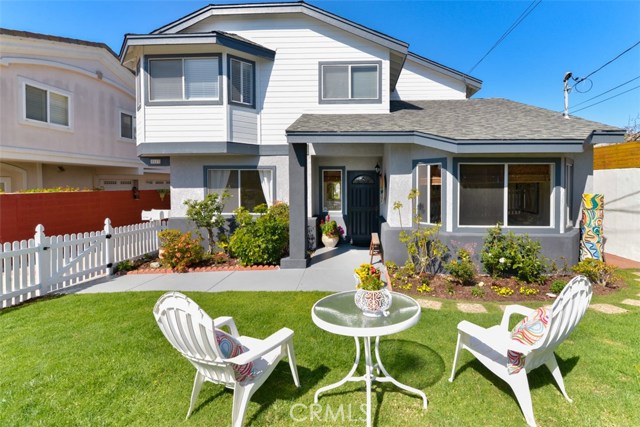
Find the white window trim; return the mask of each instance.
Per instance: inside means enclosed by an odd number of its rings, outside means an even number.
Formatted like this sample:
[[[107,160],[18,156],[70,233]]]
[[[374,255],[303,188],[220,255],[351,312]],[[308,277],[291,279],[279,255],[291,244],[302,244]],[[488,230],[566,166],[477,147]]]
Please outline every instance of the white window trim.
[[[129,110],[118,108],[117,111],[117,116],[116,120],[117,124],[117,139],[124,142],[136,142],[136,114]],[[122,114],[130,115],[132,118],[132,138],[127,138],[122,135]]]
[[[416,166],[416,177],[418,184],[420,177],[419,170],[420,170],[419,166],[427,166],[427,181],[429,184],[427,188],[429,192],[427,195],[427,206],[426,213],[427,221],[420,221],[419,224],[434,225],[436,224],[430,222],[431,215],[431,197],[430,193],[431,189],[430,182],[431,184],[431,166],[439,166],[441,173],[441,178],[442,180],[443,170],[442,163],[438,162],[432,163],[418,163]],[[441,193],[440,197],[441,201],[441,224],[442,222],[442,200],[443,196],[441,187]],[[417,215],[417,202],[416,204],[414,215]],[[419,185],[416,185],[416,187],[419,192]]]
[[[342,169],[334,169],[329,168],[321,170],[321,193],[322,191],[321,200],[322,205],[321,208],[323,212],[332,213],[342,213],[345,200],[344,199],[345,195],[343,191],[344,185],[344,180],[345,178]],[[324,209],[326,205],[325,201],[324,186],[324,172],[340,172],[340,185],[341,197],[340,204],[341,208],[338,210],[326,210]]]
[[[555,185],[555,164],[544,162],[485,162],[481,163],[469,162],[463,162],[458,164],[457,177],[457,215],[456,224],[458,228],[466,228],[485,229],[489,227],[495,226],[495,224],[479,225],[460,225],[460,207],[461,203],[460,192],[460,171],[462,165],[504,165],[503,210],[503,221],[501,223],[503,229],[511,228],[520,229],[555,229],[555,196],[556,192]],[[508,164],[519,165],[548,165],[550,177],[550,220],[548,226],[512,226],[508,225]]]
[[[380,100],[381,96],[378,82],[380,81],[381,75],[381,68],[380,64],[375,62],[367,63],[345,63],[337,62],[335,63],[329,63],[321,64],[320,81],[321,79],[320,90],[320,99],[324,102],[332,102],[336,101],[341,102],[355,101],[372,102]],[[349,97],[345,98],[324,98],[324,67],[335,67],[337,66],[344,66],[348,67],[348,91]],[[375,88],[376,88],[376,96],[368,98],[357,98],[351,97],[352,81],[352,67],[368,67],[370,66],[375,66],[377,71],[377,76]]]
[[[24,124],[58,130],[65,131],[74,131],[74,106],[72,93],[68,91],[23,77],[19,77],[18,79],[20,87],[20,114],[19,121]],[[26,86],[28,85],[43,90],[47,91],[47,122],[27,118],[26,113]],[[68,118],[69,124],[66,126],[50,122],[50,110],[49,93],[51,92],[66,97],[68,100]]]
[[[574,161],[571,159],[567,159],[565,165],[565,169],[564,171],[565,175],[564,198],[564,211],[566,219],[565,222],[565,228],[572,227],[575,225],[572,217],[573,213],[570,207],[573,207],[574,183],[573,174],[574,176]]]

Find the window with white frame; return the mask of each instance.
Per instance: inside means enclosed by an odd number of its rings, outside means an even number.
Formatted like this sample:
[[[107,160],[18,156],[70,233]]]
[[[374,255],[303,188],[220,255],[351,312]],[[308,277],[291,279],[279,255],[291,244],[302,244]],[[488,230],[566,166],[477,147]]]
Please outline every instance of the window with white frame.
[[[136,78],[135,82],[136,100],[136,111],[139,111],[141,107],[141,84],[142,80],[141,71],[141,63],[139,60],[136,65]]]
[[[417,200],[416,212],[419,217],[421,222],[432,224],[441,223],[442,207],[441,198],[442,200],[442,169],[440,164],[417,164],[417,187],[419,194]]]
[[[255,66],[253,62],[233,57],[229,57],[229,98],[230,102],[252,107],[254,106]]]
[[[381,102],[381,96],[380,92],[381,84],[381,62],[364,63],[356,62],[352,63],[330,62],[320,62],[320,103],[368,103]]]
[[[548,164],[459,164],[459,226],[491,226],[499,222],[507,226],[534,227],[543,227],[551,225],[551,193],[552,189],[551,176],[552,166]]]
[[[231,213],[236,209],[241,206],[251,212],[255,211],[256,206],[262,204],[273,205],[274,183],[274,169],[244,169],[240,168],[236,169],[212,169],[207,170],[207,185],[209,193],[216,193],[220,195],[225,192],[229,193],[229,197],[226,201],[223,209],[224,213]]]
[[[24,91],[24,120],[46,123],[64,127],[70,127],[71,101],[70,103],[71,96],[68,92],[52,88],[45,85],[29,82],[23,83]]]
[[[220,62],[218,56],[173,58],[148,58],[148,73],[149,77],[148,94],[149,102],[196,102],[201,101],[215,103],[220,101]]]
[[[573,161],[567,160],[565,167],[565,195],[566,217],[566,222],[567,226],[574,226],[573,211],[573,201],[574,193],[573,182]]]
[[[135,117],[133,114],[123,111],[119,111],[120,134],[120,138],[132,140],[135,139]]]
[[[322,210],[326,212],[337,211],[342,211],[342,170],[338,169],[326,169],[322,171]]]

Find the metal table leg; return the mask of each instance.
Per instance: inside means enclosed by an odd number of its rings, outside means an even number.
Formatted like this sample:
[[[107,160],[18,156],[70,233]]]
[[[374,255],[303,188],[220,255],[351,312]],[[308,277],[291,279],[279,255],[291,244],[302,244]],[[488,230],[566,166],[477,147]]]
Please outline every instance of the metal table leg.
[[[353,366],[347,375],[341,380],[335,383],[321,388],[317,390],[314,396],[314,403],[318,403],[319,395],[324,392],[328,391],[341,386],[347,382],[352,381],[359,381],[364,380],[364,377],[357,377],[353,376],[359,364],[360,358],[360,345],[358,337],[354,337],[355,341],[356,349],[356,354]],[[370,352],[369,355],[370,358]]]

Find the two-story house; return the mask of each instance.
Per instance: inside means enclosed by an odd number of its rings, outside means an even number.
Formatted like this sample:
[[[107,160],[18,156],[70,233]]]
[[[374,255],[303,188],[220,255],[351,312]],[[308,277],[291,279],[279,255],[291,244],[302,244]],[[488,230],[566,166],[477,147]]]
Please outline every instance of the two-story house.
[[[44,188],[67,186],[85,188],[102,188],[108,190],[155,189],[169,188],[168,165],[145,165],[137,156],[135,140],[136,106],[133,73],[121,65],[117,55],[104,44],[0,28],[0,191],[14,192],[32,188]]]
[[[283,267],[306,267],[307,226],[328,213],[345,226],[347,241],[367,245],[372,231],[380,232],[386,258],[401,261],[405,252],[397,238],[401,226],[411,227],[416,210],[425,224],[442,224],[441,240],[481,243],[487,228],[501,222],[507,229],[531,234],[542,242],[547,257],[565,256],[574,263],[578,254],[580,194],[591,190],[592,144],[622,138],[623,130],[502,99],[468,99],[481,88],[482,81],[411,52],[405,42],[303,2],[230,5],[210,5],[145,35],[126,34],[120,56],[122,63],[136,73],[138,154],[148,157],[170,157],[172,172],[172,215],[174,227],[185,217],[184,199],[201,199],[209,192],[231,192],[225,210],[229,213],[242,204],[250,210],[260,203],[289,202],[291,211],[290,257],[282,262]],[[409,203],[406,197],[413,187],[421,192],[416,204]],[[405,204],[398,212],[392,208],[396,200]]]

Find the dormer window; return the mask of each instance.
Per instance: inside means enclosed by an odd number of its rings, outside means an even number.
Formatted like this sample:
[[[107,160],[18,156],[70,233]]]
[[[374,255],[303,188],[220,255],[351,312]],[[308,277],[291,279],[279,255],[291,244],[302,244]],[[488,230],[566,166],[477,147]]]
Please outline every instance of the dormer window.
[[[255,82],[255,62],[229,56],[229,97],[230,103],[248,106],[254,108],[255,106],[254,94]]]
[[[381,61],[375,61],[373,62],[320,62],[319,67],[320,89],[319,102],[332,104],[341,103],[381,103]]]
[[[198,56],[172,57],[150,57],[147,62],[148,82],[148,102],[153,105],[172,105],[177,103],[200,104],[221,104],[220,87],[220,59],[218,55],[210,55]]]

